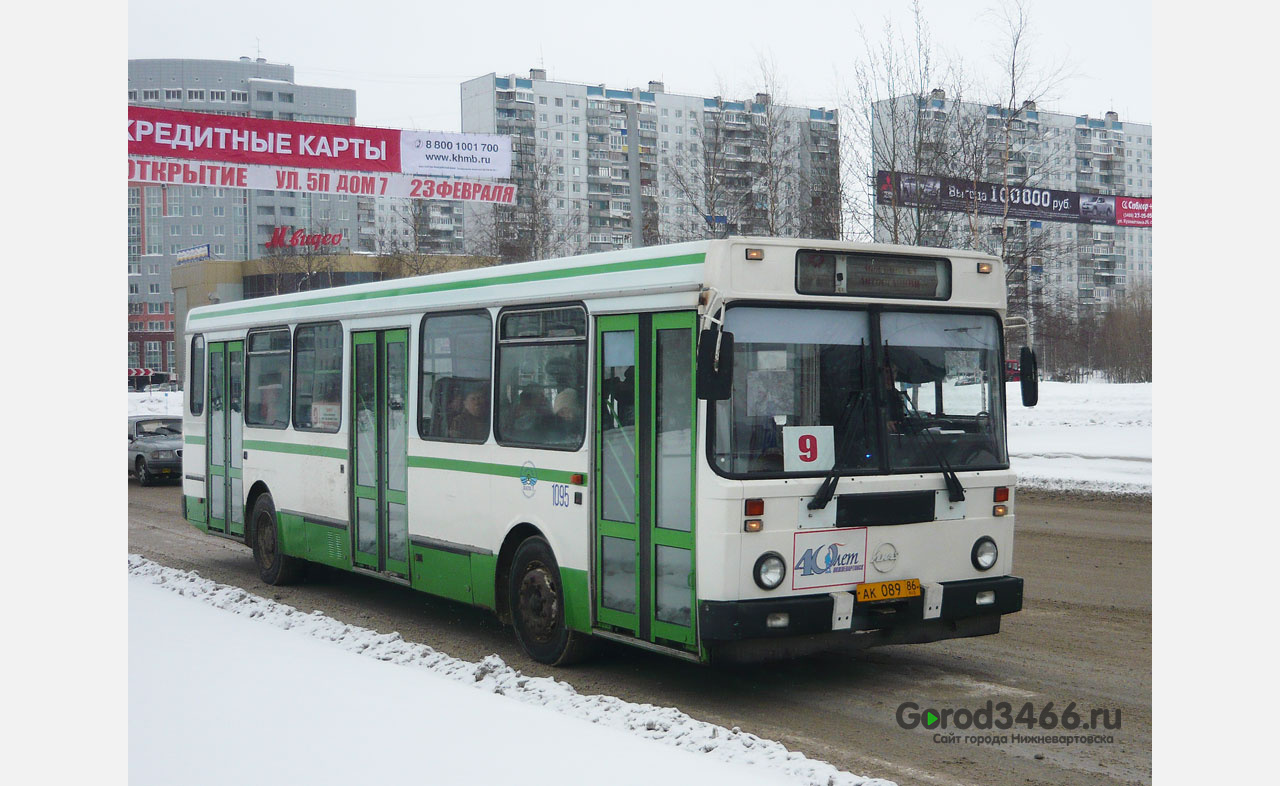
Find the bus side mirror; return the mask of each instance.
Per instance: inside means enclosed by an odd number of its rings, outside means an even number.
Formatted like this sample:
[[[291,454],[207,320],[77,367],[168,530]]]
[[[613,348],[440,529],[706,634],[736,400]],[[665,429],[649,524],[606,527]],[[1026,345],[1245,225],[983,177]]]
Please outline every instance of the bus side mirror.
[[[733,375],[734,342],[732,333],[706,329],[701,332],[698,344],[696,386],[698,399],[710,401],[730,399]],[[715,364],[717,337],[719,337],[719,363],[717,369]]]
[[[1020,381],[1022,402],[1024,407],[1034,407],[1038,402],[1038,369],[1035,355],[1030,347],[1023,346],[1020,351]]]

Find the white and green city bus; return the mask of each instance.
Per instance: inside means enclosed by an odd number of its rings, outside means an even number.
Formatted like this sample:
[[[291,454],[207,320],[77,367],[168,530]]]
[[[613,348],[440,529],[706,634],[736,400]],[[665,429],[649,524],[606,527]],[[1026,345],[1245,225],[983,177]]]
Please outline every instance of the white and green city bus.
[[[753,660],[816,651],[997,633],[1002,615],[1021,610],[1022,580],[1011,575],[1015,502],[1006,441],[1003,328],[1006,278],[999,259],[969,252],[798,239],[729,238],[462,271],[193,308],[185,326],[191,364],[184,427],[183,512],[198,529],[250,544],[262,579],[272,585],[299,580],[310,562],[348,570],[490,609],[514,626],[519,643],[537,661],[561,665],[579,658],[593,639],[609,639],[694,660]],[[1035,382],[1024,353],[1023,398],[1034,404]]]

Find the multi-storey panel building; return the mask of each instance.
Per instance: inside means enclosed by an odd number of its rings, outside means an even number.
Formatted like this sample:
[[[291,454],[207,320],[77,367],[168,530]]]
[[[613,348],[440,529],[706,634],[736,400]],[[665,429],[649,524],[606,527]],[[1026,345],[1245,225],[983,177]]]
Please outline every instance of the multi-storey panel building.
[[[131,182],[129,188],[128,258],[129,272],[129,350],[131,361],[136,356],[147,367],[171,372],[174,368],[174,353],[165,350],[174,342],[172,291],[169,273],[182,251],[207,245],[209,259],[250,260],[269,256],[266,245],[279,226],[343,235],[340,251],[373,251],[375,238],[373,199],[350,196]],[[355,123],[356,97],[354,90],[296,84],[293,66],[244,57],[236,60],[141,59],[128,61],[128,100],[131,104],[215,114],[350,125]],[[163,332],[151,329],[162,321],[167,327]]]
[[[528,78],[490,74],[462,83],[462,131],[511,135],[513,147],[513,177],[519,188],[516,208],[468,207],[466,237],[471,251],[515,258],[607,250],[734,233],[835,236],[838,226],[838,120],[836,111],[775,105],[765,93],[742,102],[668,93],[661,81],[628,90],[548,80],[543,69],[532,69]]]
[[[1153,178],[1151,125],[1121,120],[1116,112],[1105,112],[1102,118],[1045,111],[1028,102],[1012,113],[1003,107],[947,99],[943,90],[934,90],[928,97],[909,95],[878,102],[873,106],[872,159],[874,170],[968,179],[1091,195],[1151,198]],[[1029,297],[1034,304],[1053,301],[1081,312],[1103,313],[1135,286],[1150,283],[1153,269],[1151,228],[1071,221],[1016,219],[1004,221],[1001,217],[911,210],[909,218],[917,232],[907,234],[904,242],[978,247],[1013,259],[1025,276],[1010,281],[1010,308],[1017,311],[1019,298]],[[873,236],[880,242],[903,238],[901,211],[882,205],[877,207]]]

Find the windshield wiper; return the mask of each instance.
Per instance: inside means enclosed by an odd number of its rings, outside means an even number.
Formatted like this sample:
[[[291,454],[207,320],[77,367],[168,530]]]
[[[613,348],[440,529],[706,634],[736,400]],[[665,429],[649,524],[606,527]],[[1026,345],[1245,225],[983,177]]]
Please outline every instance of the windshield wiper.
[[[925,420],[911,401],[910,397],[905,390],[898,390],[898,394],[903,397],[908,418],[913,422],[917,431],[932,451],[939,466],[943,471],[943,476],[948,492],[950,502],[959,502],[965,499],[964,488],[943,452],[934,439],[932,434],[926,426]]]
[[[846,468],[844,461],[853,442],[853,416],[857,413],[861,413],[868,401],[865,370],[866,366],[865,347],[860,345],[862,352],[860,367],[860,381],[858,393],[855,398],[852,390],[841,415],[842,439],[831,468],[817,492],[807,505],[808,510],[824,509],[834,494],[840,476]]]

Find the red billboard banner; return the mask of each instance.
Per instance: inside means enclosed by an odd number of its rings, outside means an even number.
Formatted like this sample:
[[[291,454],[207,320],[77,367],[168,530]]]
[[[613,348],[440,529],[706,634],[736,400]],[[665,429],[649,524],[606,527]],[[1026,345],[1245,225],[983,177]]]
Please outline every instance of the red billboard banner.
[[[149,156],[247,164],[370,172],[401,172],[401,130],[208,114],[129,105],[128,153],[132,156]]]
[[[1136,227],[1152,227],[1152,200],[1148,198],[1127,197],[1123,196],[1116,199],[1116,209],[1115,222],[1117,226]]]
[[[163,160],[130,156],[128,160],[128,181],[138,183],[191,185],[284,191],[312,194],[318,193],[400,197],[414,199],[464,201],[503,204],[515,204],[516,185],[390,173],[338,172],[325,169],[303,169],[273,166],[239,165],[197,161]]]

